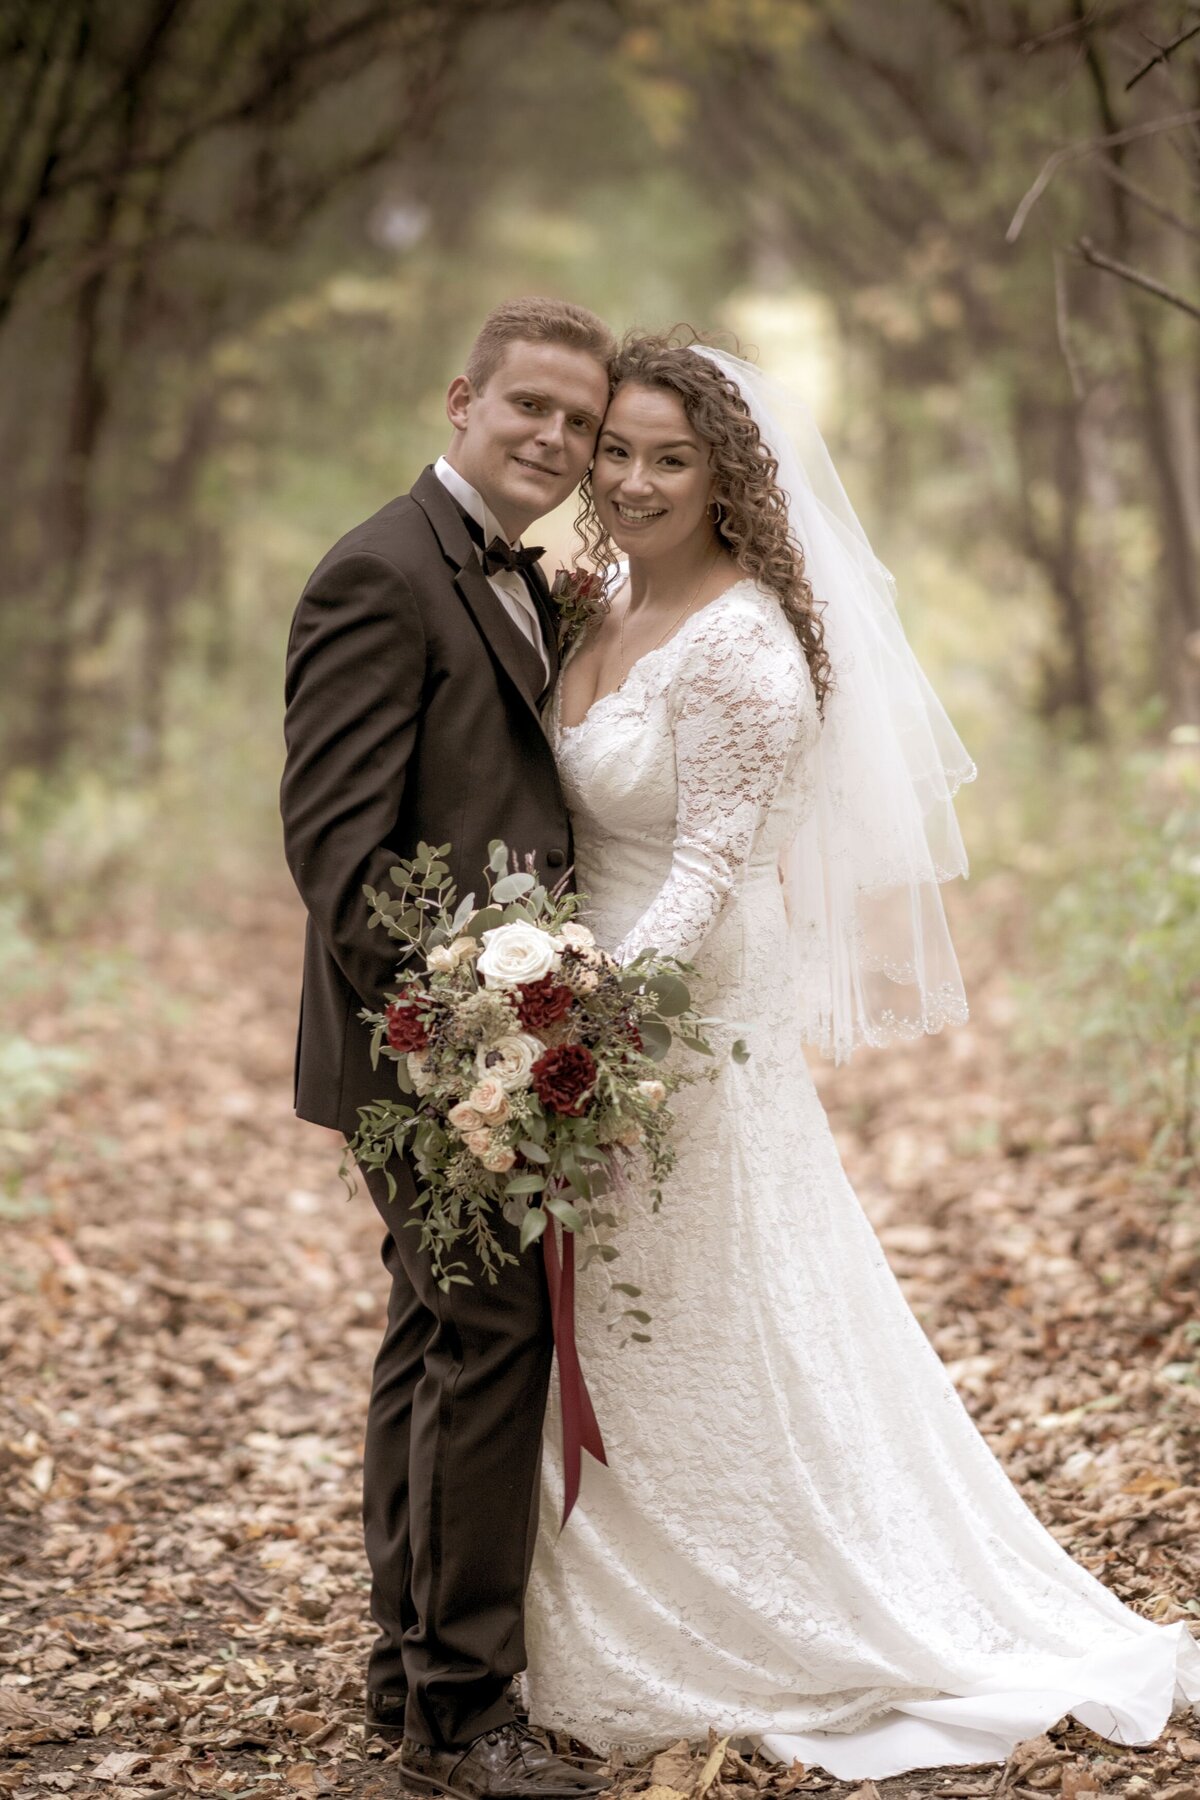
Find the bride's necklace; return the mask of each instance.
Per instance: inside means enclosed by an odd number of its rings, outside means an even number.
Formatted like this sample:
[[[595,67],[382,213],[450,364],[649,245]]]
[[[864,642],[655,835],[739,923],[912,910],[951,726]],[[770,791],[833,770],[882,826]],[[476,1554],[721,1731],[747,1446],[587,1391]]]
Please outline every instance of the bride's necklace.
[[[684,606],[670,621],[660,636],[642,655],[647,655],[657,649],[680,624],[693,607],[717,558],[720,547],[717,543],[703,566],[699,580]],[[625,660],[625,627],[628,611],[628,604],[622,611],[618,622],[619,644],[619,661],[623,668]]]

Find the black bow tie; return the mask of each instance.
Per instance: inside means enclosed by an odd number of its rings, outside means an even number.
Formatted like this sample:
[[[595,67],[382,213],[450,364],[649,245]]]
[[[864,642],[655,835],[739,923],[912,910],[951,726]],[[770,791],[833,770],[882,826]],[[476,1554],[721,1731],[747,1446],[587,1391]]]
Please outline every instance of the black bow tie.
[[[516,570],[523,573],[533,568],[545,554],[543,547],[528,547],[514,550],[501,536],[496,536],[483,552],[482,559],[485,572],[489,576],[501,570]]]

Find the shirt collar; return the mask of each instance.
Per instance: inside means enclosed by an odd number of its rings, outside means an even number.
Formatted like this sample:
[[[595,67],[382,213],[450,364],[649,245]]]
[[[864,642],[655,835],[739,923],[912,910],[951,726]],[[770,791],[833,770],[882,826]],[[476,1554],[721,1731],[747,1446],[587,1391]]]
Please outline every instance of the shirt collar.
[[[519,540],[509,540],[492,512],[476,489],[452,466],[444,456],[439,456],[434,466],[434,473],[450,493],[483,531],[485,544],[489,544],[497,535],[505,542],[512,542],[514,548],[519,548]]]

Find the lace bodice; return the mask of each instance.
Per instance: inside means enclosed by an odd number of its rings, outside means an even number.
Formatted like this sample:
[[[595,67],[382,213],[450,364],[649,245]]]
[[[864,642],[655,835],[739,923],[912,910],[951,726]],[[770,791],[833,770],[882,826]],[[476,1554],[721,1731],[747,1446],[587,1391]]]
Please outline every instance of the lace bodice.
[[[690,960],[702,950],[739,887],[749,878],[776,880],[776,858],[795,832],[808,802],[804,762],[819,727],[815,699],[804,653],[775,596],[744,579],[692,616],[672,638],[637,662],[617,691],[600,697],[576,727],[563,726],[555,700],[548,723],[576,833],[579,884],[596,901],[600,938],[626,960],[648,946]]]

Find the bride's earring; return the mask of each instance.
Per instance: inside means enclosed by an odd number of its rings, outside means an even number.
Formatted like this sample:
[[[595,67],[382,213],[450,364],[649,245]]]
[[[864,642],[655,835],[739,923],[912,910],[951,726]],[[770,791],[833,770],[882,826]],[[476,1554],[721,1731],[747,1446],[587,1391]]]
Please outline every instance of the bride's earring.
[[[721,502],[715,500],[710,502],[707,508],[707,514],[714,525],[718,526],[724,521],[725,509]]]

